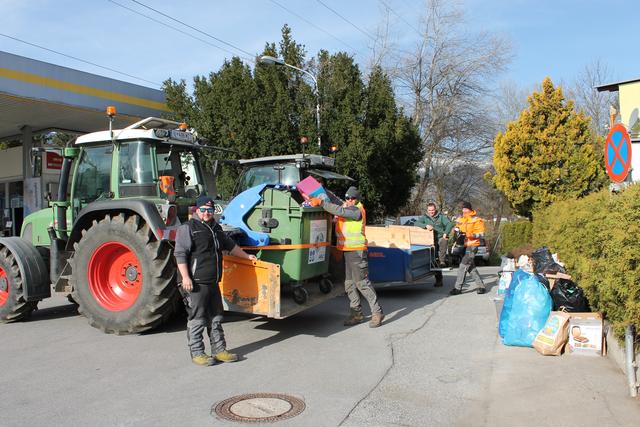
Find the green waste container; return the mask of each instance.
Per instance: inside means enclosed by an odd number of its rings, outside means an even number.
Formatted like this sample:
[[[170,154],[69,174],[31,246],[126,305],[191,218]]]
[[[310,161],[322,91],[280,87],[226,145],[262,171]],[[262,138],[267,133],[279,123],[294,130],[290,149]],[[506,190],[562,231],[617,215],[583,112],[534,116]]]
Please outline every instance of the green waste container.
[[[260,260],[281,265],[281,283],[294,283],[316,278],[320,278],[328,273],[330,253],[329,245],[331,241],[332,231],[332,216],[320,207],[303,207],[296,199],[300,199],[299,195],[286,190],[267,187],[262,194],[262,200],[249,213],[245,223],[253,230],[267,232],[270,238],[269,247],[258,251],[257,255]]]

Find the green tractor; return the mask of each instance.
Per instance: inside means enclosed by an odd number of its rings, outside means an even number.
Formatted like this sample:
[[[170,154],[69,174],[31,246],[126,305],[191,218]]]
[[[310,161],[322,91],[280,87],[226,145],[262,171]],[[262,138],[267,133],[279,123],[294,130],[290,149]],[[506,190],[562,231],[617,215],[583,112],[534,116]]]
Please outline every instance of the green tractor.
[[[186,221],[198,195],[207,194],[207,186],[215,194],[213,175],[206,184],[201,164],[203,145],[179,123],[157,118],[147,118],[123,129],[97,132],[78,137],[74,143],[60,150],[63,157],[57,200],[50,202],[48,207],[25,217],[20,237],[0,238],[0,321],[13,321],[27,318],[41,300],[51,296],[51,290],[65,294],[77,304],[79,312],[86,316],[91,325],[106,332],[119,334],[136,333],[154,328],[168,318],[180,302],[176,285],[176,268],[172,253],[176,230],[181,221]]]

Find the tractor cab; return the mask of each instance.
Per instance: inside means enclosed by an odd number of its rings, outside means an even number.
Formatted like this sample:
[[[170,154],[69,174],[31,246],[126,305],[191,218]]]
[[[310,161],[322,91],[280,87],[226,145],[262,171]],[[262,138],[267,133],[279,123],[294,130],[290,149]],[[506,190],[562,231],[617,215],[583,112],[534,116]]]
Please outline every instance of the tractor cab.
[[[200,152],[203,146],[199,144],[193,134],[180,128],[181,123],[155,118],[147,118],[121,130],[96,132],[79,137],[74,144],[80,149],[73,174],[70,203],[74,218],[89,204],[100,200],[143,198],[151,200],[159,204],[175,204],[178,208],[178,216],[184,221],[188,214],[188,208],[200,194],[206,194],[207,189],[200,161]]]
[[[349,177],[335,172],[335,158],[331,157],[312,154],[296,154],[292,155],[272,156],[238,161],[243,169],[234,192],[234,196],[260,184],[279,185],[290,187],[294,186],[308,176],[312,176],[331,188],[330,181],[335,180],[346,182],[354,180]]]

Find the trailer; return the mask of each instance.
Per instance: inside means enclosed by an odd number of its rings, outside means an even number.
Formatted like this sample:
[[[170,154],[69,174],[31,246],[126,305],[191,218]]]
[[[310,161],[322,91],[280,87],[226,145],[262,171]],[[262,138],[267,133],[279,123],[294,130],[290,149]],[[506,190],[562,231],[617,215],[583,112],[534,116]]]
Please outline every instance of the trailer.
[[[388,226],[367,226],[365,230],[368,243],[368,257],[369,279],[376,288],[383,288],[413,285],[423,285],[429,282],[435,271],[443,271],[435,263],[436,257],[432,231],[410,226],[386,225]],[[331,264],[332,279],[337,282],[344,282],[344,264],[342,252],[332,247]]]

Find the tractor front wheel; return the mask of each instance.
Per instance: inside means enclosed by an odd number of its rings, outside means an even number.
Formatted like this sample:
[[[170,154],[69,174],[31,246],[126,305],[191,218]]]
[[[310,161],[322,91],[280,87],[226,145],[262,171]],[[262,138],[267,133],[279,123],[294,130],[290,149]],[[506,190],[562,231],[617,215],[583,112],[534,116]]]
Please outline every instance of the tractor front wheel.
[[[172,314],[177,290],[175,283],[176,269],[170,245],[157,241],[146,222],[141,225],[139,217],[134,215],[126,218],[124,214],[113,216],[107,215],[101,222],[94,221],[90,228],[83,231],[81,240],[74,245],[75,251],[71,264],[73,271],[70,281],[73,287],[73,299],[77,302],[79,312],[87,317],[91,325],[108,333],[124,334],[141,332],[152,328],[160,324]]]
[[[37,301],[27,302],[24,297],[23,284],[22,276],[14,255],[5,247],[0,247],[0,321],[7,322],[20,320],[28,318],[37,305]]]

